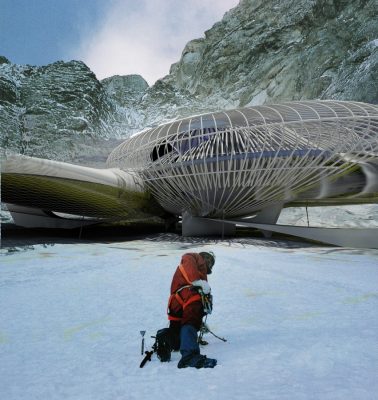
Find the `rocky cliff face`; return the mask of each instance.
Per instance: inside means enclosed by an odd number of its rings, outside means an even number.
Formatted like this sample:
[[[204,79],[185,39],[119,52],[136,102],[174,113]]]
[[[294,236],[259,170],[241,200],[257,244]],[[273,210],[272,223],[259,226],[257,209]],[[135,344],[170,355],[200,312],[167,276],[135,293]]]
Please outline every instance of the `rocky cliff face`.
[[[59,62],[44,67],[22,66],[14,65],[4,58],[0,68],[0,109],[1,147],[9,152],[13,151],[28,155],[52,158],[65,161],[75,159],[81,154],[91,155],[95,150],[93,144],[102,139],[117,136],[117,133],[109,122],[113,120],[115,106],[109,100],[103,87],[86,65],[81,62],[73,61],[67,63]]]
[[[91,71],[80,61],[59,62],[43,67],[17,66],[0,56],[0,143],[3,150],[20,152],[24,154],[92,165],[104,159],[120,138],[147,127],[175,118],[218,109],[297,99],[330,98],[378,103],[378,8],[375,0],[241,0],[238,6],[226,13],[223,19],[206,32],[204,38],[194,39],[185,46],[180,60],[171,67],[170,73],[150,88],[140,75],[110,77],[99,82]]]
[[[172,66],[170,73],[163,81],[170,82],[174,87],[187,90],[199,101],[206,99],[212,105],[223,107],[251,105],[283,100],[304,99],[337,99],[363,101],[378,104],[378,8],[375,0],[242,0],[238,6],[227,13],[222,20],[205,33],[205,38],[194,40],[185,47],[180,61]]]

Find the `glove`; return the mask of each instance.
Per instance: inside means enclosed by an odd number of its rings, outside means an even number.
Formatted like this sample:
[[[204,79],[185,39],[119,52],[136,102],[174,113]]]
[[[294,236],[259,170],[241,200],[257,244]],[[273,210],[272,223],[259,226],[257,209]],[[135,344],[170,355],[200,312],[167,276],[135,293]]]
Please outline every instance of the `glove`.
[[[195,280],[197,281],[193,281],[192,284],[195,287],[199,287],[205,295],[210,293],[211,292],[211,288],[207,281],[203,280]]]

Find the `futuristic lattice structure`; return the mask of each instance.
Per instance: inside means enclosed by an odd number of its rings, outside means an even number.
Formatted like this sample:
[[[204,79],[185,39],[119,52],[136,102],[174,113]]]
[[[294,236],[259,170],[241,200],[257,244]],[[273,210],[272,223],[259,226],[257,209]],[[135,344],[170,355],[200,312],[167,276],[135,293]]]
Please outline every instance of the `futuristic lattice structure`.
[[[193,216],[220,218],[233,218],[253,215],[263,210],[301,202],[344,204],[377,199],[378,153],[378,107],[362,103],[333,101],[308,101],[286,103],[268,106],[258,106],[191,117],[170,123],[148,130],[129,139],[115,149],[108,158],[108,165],[135,172],[140,175],[160,204],[171,213],[181,215],[184,211]]]
[[[7,204],[16,222],[22,225],[64,226],[79,226],[87,216],[96,221],[121,218],[132,219],[155,215],[166,219],[182,217],[183,235],[232,233],[236,224],[252,226],[266,232],[278,231],[336,244],[378,248],[377,231],[325,230],[303,227],[283,227],[276,224],[282,208],[301,205],[336,205],[378,202],[378,106],[350,101],[297,101],[271,105],[256,106],[189,117],[146,130],[126,140],[109,154],[106,171],[33,158],[15,156],[6,160],[2,175],[3,201]]]

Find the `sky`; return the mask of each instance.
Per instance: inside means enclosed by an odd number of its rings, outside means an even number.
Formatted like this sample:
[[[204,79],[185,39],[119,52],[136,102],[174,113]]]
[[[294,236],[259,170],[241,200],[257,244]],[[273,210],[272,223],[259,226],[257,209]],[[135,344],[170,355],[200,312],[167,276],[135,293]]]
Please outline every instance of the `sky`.
[[[60,60],[68,61],[72,59],[84,61],[96,75],[99,80],[114,75],[140,74],[151,84],[169,73],[170,66],[179,60],[186,43],[192,39],[203,37],[205,31],[211,28],[214,23],[221,20],[225,12],[237,5],[240,0],[52,0],[0,0],[0,54],[17,64],[44,65]]]

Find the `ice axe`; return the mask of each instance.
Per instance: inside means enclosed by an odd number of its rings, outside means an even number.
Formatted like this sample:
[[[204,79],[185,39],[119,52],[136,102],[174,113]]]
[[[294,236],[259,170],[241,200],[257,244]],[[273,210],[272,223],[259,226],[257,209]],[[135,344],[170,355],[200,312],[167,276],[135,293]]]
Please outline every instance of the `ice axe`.
[[[144,336],[146,332],[147,331],[140,331],[141,337],[142,335],[141,350],[141,355],[145,354],[144,353]]]

